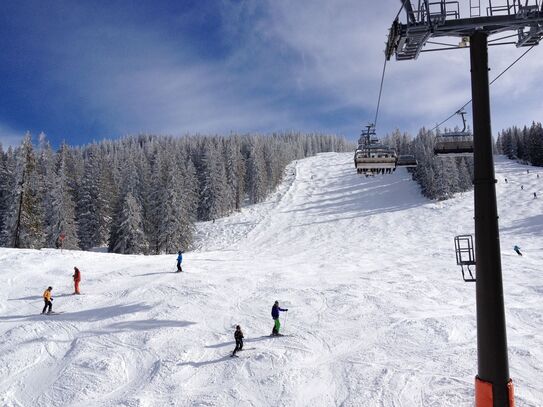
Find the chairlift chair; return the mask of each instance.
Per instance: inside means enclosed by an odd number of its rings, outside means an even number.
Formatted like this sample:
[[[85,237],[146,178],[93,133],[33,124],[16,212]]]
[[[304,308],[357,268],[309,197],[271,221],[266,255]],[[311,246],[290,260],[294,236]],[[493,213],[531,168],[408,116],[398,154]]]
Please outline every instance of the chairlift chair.
[[[397,157],[395,150],[379,143],[378,139],[375,136],[374,124],[366,125],[366,132],[362,134],[359,140],[359,146],[355,153],[354,160],[357,173],[368,176],[372,175],[390,173],[396,169]]]
[[[469,132],[466,131],[465,110],[460,110],[455,113],[461,115],[463,122],[463,127],[462,131],[447,132],[437,136],[434,148],[434,154],[437,156],[447,156],[451,157],[472,156],[473,152],[473,135]]]
[[[397,167],[402,167],[413,168],[417,167],[418,163],[416,159],[413,155],[399,155],[398,158],[397,163]]]

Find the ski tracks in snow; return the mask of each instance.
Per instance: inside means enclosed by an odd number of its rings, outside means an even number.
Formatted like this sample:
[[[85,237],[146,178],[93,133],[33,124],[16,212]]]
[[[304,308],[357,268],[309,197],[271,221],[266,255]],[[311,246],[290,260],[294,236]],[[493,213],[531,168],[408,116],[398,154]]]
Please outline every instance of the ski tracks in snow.
[[[473,232],[473,193],[468,193],[438,204],[424,199],[406,171],[368,178],[355,174],[351,154],[327,153],[290,164],[284,182],[268,200],[229,217],[199,225],[199,236],[207,240],[185,255],[186,273],[174,273],[176,256],[121,256],[113,254],[0,249],[0,263],[7,298],[0,302],[0,404],[8,406],[135,406],[168,405],[191,406],[431,406],[460,407],[472,405],[476,357],[475,305],[474,286],[463,282],[454,261],[453,236]],[[543,223],[540,201],[520,191],[519,182],[530,192],[539,186],[534,170],[510,162],[497,160],[498,192],[511,368],[519,405],[535,407],[543,397],[542,383],[543,343],[537,333],[543,319],[541,300],[543,281],[540,274]],[[54,309],[67,311],[57,316],[40,316],[42,290],[52,284],[55,288]],[[280,314],[285,337],[269,338],[272,326],[270,309],[275,299],[289,312]],[[70,296],[72,266],[78,265],[83,271],[82,296]],[[232,358],[234,326],[241,324],[247,350]],[[511,252],[514,243],[526,251],[523,259]],[[40,271],[28,270],[27,264],[40,264]],[[509,184],[500,181],[507,175]]]

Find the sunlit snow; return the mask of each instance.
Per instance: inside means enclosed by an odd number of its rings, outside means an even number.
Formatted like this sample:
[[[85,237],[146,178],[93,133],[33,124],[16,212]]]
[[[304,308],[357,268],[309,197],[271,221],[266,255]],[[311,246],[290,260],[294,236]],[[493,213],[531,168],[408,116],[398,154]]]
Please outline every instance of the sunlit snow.
[[[473,233],[473,193],[466,193],[444,202],[431,202],[422,197],[406,170],[368,178],[356,174],[350,153],[326,153],[290,164],[281,187],[265,201],[226,218],[198,225],[196,250],[184,253],[183,274],[174,274],[176,255],[142,256],[73,251],[0,249],[0,406],[10,406],[473,406],[474,380],[477,368],[474,283],[464,283],[455,260],[453,236]],[[496,172],[510,369],[518,406],[540,406],[543,399],[543,168],[528,167],[497,157]],[[275,300],[290,311],[281,314],[284,337],[269,338],[272,327],[270,311]],[[42,316],[42,291],[49,285],[53,285],[54,310],[63,314]],[[245,350],[232,359],[234,325],[240,324],[245,335]],[[81,296],[73,296],[71,276],[74,265],[82,271]],[[512,246],[519,245],[525,256],[517,256]]]

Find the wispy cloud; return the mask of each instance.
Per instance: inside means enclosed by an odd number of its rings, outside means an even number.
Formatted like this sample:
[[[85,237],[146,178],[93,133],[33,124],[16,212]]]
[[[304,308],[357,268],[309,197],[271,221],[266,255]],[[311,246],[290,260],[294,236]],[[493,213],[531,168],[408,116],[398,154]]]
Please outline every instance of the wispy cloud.
[[[44,84],[35,109],[43,114],[35,121],[50,120],[60,134],[64,128],[85,133],[90,140],[138,132],[176,134],[197,133],[263,132],[282,130],[324,131],[344,134],[355,139],[365,123],[373,122],[384,60],[384,44],[388,29],[401,4],[394,0],[362,2],[360,0],[312,0],[294,2],[285,0],[213,1],[213,7],[173,10],[161,15],[155,7],[133,11],[113,6],[104,11],[81,4],[70,4],[68,17],[59,11],[54,22],[47,24],[47,9],[41,9],[40,19],[30,21],[28,26],[47,37],[38,49],[30,49],[28,57],[39,67],[40,83]],[[444,119],[471,98],[469,50],[422,54],[417,61],[388,61],[377,128],[381,134],[397,128],[414,133],[422,126],[430,127]],[[538,80],[543,67],[543,47],[537,47],[492,87],[493,129],[540,120],[543,84]],[[511,46],[489,48],[491,79],[523,52]],[[70,138],[68,130],[64,130],[63,138]],[[54,136],[46,126],[39,127]],[[454,120],[446,125],[453,128]]]
[[[14,129],[10,126],[0,123],[0,144],[5,148],[11,146],[15,147],[19,145],[25,133],[26,132],[19,131]]]

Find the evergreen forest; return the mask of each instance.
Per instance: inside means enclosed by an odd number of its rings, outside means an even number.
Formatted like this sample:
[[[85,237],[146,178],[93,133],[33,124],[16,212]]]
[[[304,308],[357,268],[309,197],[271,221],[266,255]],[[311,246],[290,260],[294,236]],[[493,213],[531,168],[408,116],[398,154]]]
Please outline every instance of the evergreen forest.
[[[119,140],[98,142],[81,147],[71,147],[65,144],[54,152],[44,134],[40,134],[37,146],[33,144],[31,134],[27,134],[17,148],[0,149],[0,244],[5,247],[29,248],[60,247],[66,249],[89,249],[106,246],[110,252],[154,254],[169,253],[191,249],[195,222],[213,220],[239,210],[245,205],[260,202],[280,183],[287,163],[322,152],[352,150],[352,145],[341,137],[326,135],[287,133],[274,135],[188,136],[180,138],[146,135],[128,137]]]

